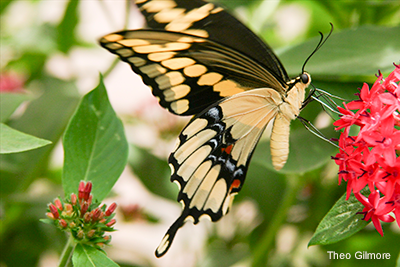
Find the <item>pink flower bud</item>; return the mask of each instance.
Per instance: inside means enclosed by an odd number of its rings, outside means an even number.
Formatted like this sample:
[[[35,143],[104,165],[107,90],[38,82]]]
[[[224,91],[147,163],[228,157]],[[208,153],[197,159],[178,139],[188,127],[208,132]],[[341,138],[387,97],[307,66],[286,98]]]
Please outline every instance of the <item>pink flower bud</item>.
[[[55,219],[58,219],[59,217],[59,213],[55,205],[53,204],[49,204],[49,207],[50,211],[53,215]]]
[[[111,204],[106,211],[105,215],[108,216],[110,216],[115,210],[117,206],[117,205],[115,202]]]
[[[87,200],[88,200],[92,189],[92,184],[91,182],[87,182],[85,187],[84,190],[84,199]]]
[[[83,217],[85,222],[85,223],[89,223],[92,217],[92,214],[90,213],[85,213]]]
[[[101,208],[96,208],[96,209],[92,211],[92,221],[94,222],[98,220],[102,212],[100,209]]]
[[[67,223],[64,219],[60,219],[59,222],[60,226],[64,228],[65,228],[69,225]]]
[[[82,218],[87,211],[89,207],[89,204],[85,202],[85,204],[84,202],[81,206],[81,216]]]
[[[82,180],[79,184],[78,195],[78,197],[80,200],[84,199],[85,193],[85,184]]]
[[[63,210],[63,206],[60,200],[61,199],[56,198],[54,202],[56,207],[61,211]]]
[[[81,228],[77,233],[77,237],[80,239],[82,239],[84,236],[84,232]]]
[[[51,219],[55,220],[55,219],[54,215],[50,212],[46,213],[46,216]]]
[[[106,224],[106,226],[110,227],[114,225],[116,222],[115,218],[114,220],[113,218],[111,221]]]
[[[87,201],[89,205],[93,202],[92,201],[93,196],[91,195],[90,194],[87,200]]]
[[[72,193],[71,196],[71,203],[72,205],[76,205],[77,201],[77,197],[76,194]]]
[[[91,238],[93,237],[96,232],[97,231],[93,229],[91,230],[87,233],[87,235],[90,239]]]
[[[63,206],[65,206],[65,210],[69,216],[70,215],[71,215],[73,211],[73,206],[70,204],[68,203]]]

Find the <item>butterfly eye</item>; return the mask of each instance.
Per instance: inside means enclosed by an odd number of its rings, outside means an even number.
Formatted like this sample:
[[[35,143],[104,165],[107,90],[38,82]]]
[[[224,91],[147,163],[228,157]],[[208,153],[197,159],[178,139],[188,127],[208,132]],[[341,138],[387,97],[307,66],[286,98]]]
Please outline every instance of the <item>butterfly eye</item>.
[[[300,75],[301,81],[303,84],[307,84],[309,81],[309,75],[308,75],[305,73],[304,73]]]

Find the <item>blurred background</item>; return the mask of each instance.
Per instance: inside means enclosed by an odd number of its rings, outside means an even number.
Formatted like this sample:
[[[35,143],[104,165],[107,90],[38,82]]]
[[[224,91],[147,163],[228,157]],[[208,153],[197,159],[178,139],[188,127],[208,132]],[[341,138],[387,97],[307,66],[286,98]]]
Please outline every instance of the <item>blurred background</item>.
[[[112,234],[112,245],[105,249],[108,255],[122,266],[249,266],[254,252],[261,246],[267,246],[262,266],[393,266],[399,266],[400,232],[396,223],[384,225],[384,238],[370,225],[352,237],[332,245],[306,247],[319,222],[347,188],[345,184],[338,186],[337,174],[338,168],[330,158],[337,153],[337,149],[307,132],[297,120],[292,126],[289,162],[281,172],[274,171],[270,162],[268,136],[267,132],[256,149],[243,189],[236,198],[230,213],[217,223],[203,221],[195,226],[189,222],[179,231],[169,252],[160,259],[155,258],[154,251],[167,229],[181,212],[181,204],[176,202],[178,188],[169,181],[170,171],[166,160],[181,129],[189,119],[172,115],[160,107],[149,90],[127,64],[117,61],[115,57],[99,46],[97,40],[104,35],[125,28],[134,29],[143,27],[144,20],[135,5],[129,1],[85,0],[56,1],[34,0],[0,0],[1,25],[0,89],[2,94],[11,94],[22,102],[11,117],[3,122],[23,132],[52,141],[53,145],[27,152],[0,156],[1,193],[0,266],[56,266],[67,237],[51,226],[38,221],[45,217],[46,203],[63,194],[61,184],[63,153],[60,140],[67,123],[83,95],[98,85],[99,73],[105,74],[105,82],[112,105],[123,122],[130,146],[129,163],[106,203],[118,202],[116,232]],[[319,42],[319,30],[326,35],[330,30],[330,21],[334,26],[334,32],[328,41],[308,63],[306,69],[312,76],[314,85],[336,95],[352,100],[364,82],[373,82],[379,69],[386,75],[394,69],[393,63],[400,64],[400,3],[396,1],[276,1],[246,0],[236,1],[222,0],[217,1],[264,39],[279,56],[291,77],[298,75],[305,60]],[[332,120],[317,103],[311,103],[301,115],[316,124],[328,138],[338,137],[332,126]],[[353,254],[357,251],[392,254],[390,260],[335,260],[329,259],[327,251]]]

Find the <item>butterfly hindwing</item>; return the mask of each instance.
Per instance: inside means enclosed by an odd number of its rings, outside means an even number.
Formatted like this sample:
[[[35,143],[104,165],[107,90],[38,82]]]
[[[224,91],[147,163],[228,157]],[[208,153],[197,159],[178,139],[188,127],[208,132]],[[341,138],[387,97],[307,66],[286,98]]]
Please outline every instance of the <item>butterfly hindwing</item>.
[[[169,160],[172,171],[171,180],[178,183],[180,188],[178,199],[183,205],[183,210],[181,215],[171,227],[157,253],[162,254],[163,248],[167,249],[165,242],[170,244],[176,232],[186,220],[191,219],[195,224],[199,222],[200,217],[207,216],[213,221],[217,221],[228,212],[231,203],[234,197],[242,188],[250,159],[257,143],[267,124],[280,112],[278,107],[282,101],[280,94],[274,90],[263,88],[244,92],[227,98],[213,105],[193,119],[185,128],[179,137],[177,148],[170,156]]]
[[[151,87],[154,95],[159,99],[160,105],[166,108],[174,114],[183,115],[190,115],[199,113],[211,104],[216,102],[225,97],[247,90],[260,87],[279,88],[282,92],[286,89],[273,75],[255,61],[243,54],[222,45],[201,37],[179,33],[156,30],[136,30],[132,31],[123,31],[110,34],[103,37],[100,42],[103,47],[116,54],[124,61],[130,64],[131,68],[142,77],[144,83]]]

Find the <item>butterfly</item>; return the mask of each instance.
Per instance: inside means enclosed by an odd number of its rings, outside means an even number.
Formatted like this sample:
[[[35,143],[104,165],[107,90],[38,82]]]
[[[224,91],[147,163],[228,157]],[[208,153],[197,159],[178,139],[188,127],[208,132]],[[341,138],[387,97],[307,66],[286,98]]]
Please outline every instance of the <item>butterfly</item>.
[[[137,0],[136,4],[146,20],[148,29],[128,30],[112,33],[101,38],[100,43],[102,47],[117,55],[131,66],[132,70],[142,77],[144,83],[149,86],[162,107],[177,115],[194,115],[192,119],[179,135],[176,147],[169,157],[169,164],[171,168],[171,181],[176,182],[180,189],[177,200],[182,203],[183,209],[181,214],[168,230],[155,252],[157,257],[161,257],[168,251],[178,230],[186,221],[190,220],[197,224],[202,216],[217,221],[228,212],[235,195],[241,190],[253,152],[266,126],[273,121],[270,145],[273,166],[277,171],[283,167],[288,157],[290,122],[298,116],[305,102],[305,92],[311,81],[310,75],[304,71],[297,77],[290,79],[281,63],[270,47],[245,26],[222,8],[214,4],[199,0]]]

